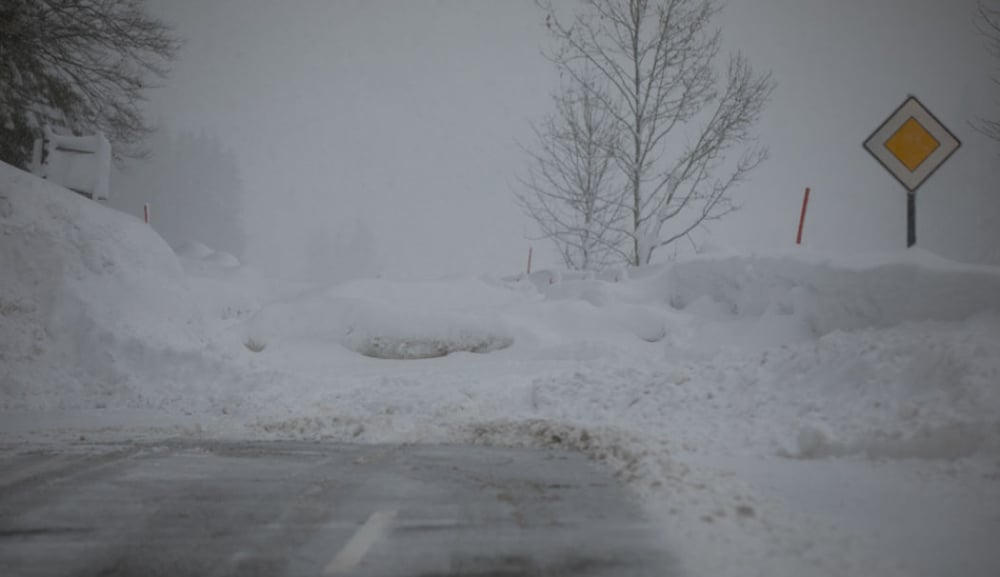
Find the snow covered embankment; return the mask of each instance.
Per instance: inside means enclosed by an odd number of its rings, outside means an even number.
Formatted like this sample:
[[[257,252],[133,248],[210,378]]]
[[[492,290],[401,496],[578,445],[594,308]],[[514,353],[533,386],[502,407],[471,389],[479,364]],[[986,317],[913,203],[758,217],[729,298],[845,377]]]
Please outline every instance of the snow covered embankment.
[[[582,279],[504,284],[475,278],[419,282],[355,281],[266,306],[240,330],[272,344],[260,361],[279,373],[299,374],[294,396],[261,402],[258,418],[267,432],[339,437],[346,419],[353,438],[386,441],[469,441],[586,448],[600,458],[620,443],[600,443],[598,429],[622,441],[621,454],[660,454],[663,445],[686,451],[816,458],[841,455],[954,459],[1000,447],[1000,378],[1000,271],[961,266],[919,252],[861,260],[798,256],[702,258],[645,271],[628,281]],[[500,343],[493,355],[408,362],[360,360],[361,344],[388,337],[416,343],[455,342],[475,351],[476,343]]]
[[[85,199],[65,189],[0,162],[0,374],[0,408],[75,409],[109,406],[152,407],[182,404],[195,399],[201,372],[216,363],[203,354],[208,341],[198,307],[186,286],[185,276],[171,248],[143,222]]]
[[[476,440],[578,449],[612,467],[663,514],[669,548],[681,551],[689,573],[724,576],[939,575],[962,567],[967,575],[993,576],[998,568],[991,541],[999,509],[975,503],[999,503],[1000,455],[1000,270],[959,266],[916,251],[880,257],[830,259],[813,255],[713,257],[678,263],[619,285],[590,280],[538,285],[549,302],[571,300],[609,311],[623,306],[646,309],[648,323],[665,322],[665,338],[655,350],[634,339],[629,346],[646,352],[638,358],[608,353],[608,342],[576,357],[572,367],[533,378],[530,395],[535,420],[500,419],[474,428]],[[932,524],[911,524],[931,510],[937,511]]]
[[[916,252],[887,258],[835,262],[827,259],[764,257],[693,261],[675,266],[669,275],[668,290],[672,306],[700,311],[706,318],[701,330],[720,344],[742,344],[745,385],[758,391],[759,414],[791,426],[792,438],[774,438],[781,454],[806,458],[860,453],[875,457],[958,458],[978,452],[1000,449],[1000,273],[994,269],[956,265],[925,253]]]

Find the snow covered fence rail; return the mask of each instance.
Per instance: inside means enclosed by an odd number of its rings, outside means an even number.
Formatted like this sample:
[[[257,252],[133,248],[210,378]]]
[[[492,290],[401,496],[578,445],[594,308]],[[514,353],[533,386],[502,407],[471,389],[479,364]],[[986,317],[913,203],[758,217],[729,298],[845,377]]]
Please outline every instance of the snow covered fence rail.
[[[95,200],[105,200],[109,198],[109,182],[111,151],[111,146],[104,134],[99,132],[88,136],[76,136],[56,134],[49,127],[45,127],[43,138],[36,141],[33,156],[31,170],[36,175],[56,183]]]

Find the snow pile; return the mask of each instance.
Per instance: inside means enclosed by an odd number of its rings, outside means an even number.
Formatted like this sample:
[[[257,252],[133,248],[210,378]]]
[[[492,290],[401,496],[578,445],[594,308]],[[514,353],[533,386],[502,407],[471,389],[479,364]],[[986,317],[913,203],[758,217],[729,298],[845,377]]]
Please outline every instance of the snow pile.
[[[866,329],[855,333],[835,332],[822,338],[814,347],[803,346],[777,351],[768,361],[775,382],[805,398],[798,403],[799,428],[796,439],[781,453],[802,458],[857,454],[886,458],[956,459],[978,453],[996,454],[1000,448],[1000,318],[993,312],[954,322],[924,321],[881,330]]]
[[[511,346],[512,338],[497,313],[489,310],[510,297],[503,289],[479,280],[397,283],[372,279],[353,282],[309,293],[290,301],[275,303],[265,307],[248,322],[248,336],[256,340],[296,343],[306,340],[326,342],[331,346],[341,346],[367,357],[382,359],[412,360],[442,357],[455,352],[487,353]]]
[[[608,332],[643,320],[650,328],[635,335],[663,330],[663,346],[650,348],[633,342],[611,355],[607,344],[589,349],[577,342],[577,361],[592,361],[566,372],[534,380],[532,399],[563,422],[622,425],[637,432],[668,428],[675,443],[699,449],[807,458],[860,454],[872,457],[949,459],[1000,451],[1000,270],[955,265],[919,251],[900,255],[836,260],[817,256],[715,256],[676,263],[620,284],[584,279],[540,286],[547,298],[545,309],[574,302],[576,317],[606,315],[601,324]]]
[[[175,250],[176,254],[180,257],[195,261],[204,260],[211,256],[215,251],[201,242],[189,240],[179,244]]]
[[[928,253],[915,251],[905,254],[846,261],[814,256],[705,258],[679,263],[666,275],[670,306],[682,310],[709,300],[723,318],[738,319],[788,315],[803,323],[813,336],[821,336],[837,330],[849,331],[864,328],[885,328],[908,322],[928,320],[958,321],[985,310],[996,310],[1000,305],[1000,276],[995,269],[957,265]]]
[[[693,308],[704,319],[679,349],[713,341],[723,346],[736,344],[740,349],[727,357],[742,372],[735,382],[759,393],[790,428],[788,439],[779,430],[770,433],[781,454],[805,458],[861,453],[874,457],[955,458],[1000,448],[1000,274],[994,269],[956,265],[917,251],[903,256],[838,262],[816,257],[747,257],[697,260],[677,265],[668,273],[667,289],[672,307]],[[754,426],[744,434],[755,436],[773,426]],[[723,396],[737,398],[732,390]]]
[[[622,331],[647,342],[658,342],[666,336],[666,325],[669,318],[658,295],[637,293],[633,285],[591,278],[575,280],[565,280],[549,285],[540,285],[547,304],[543,308],[555,310],[562,308],[571,309],[588,308],[594,313],[597,333],[606,335],[609,329]],[[565,321],[571,324],[587,315],[578,310],[569,314]],[[561,324],[557,318],[548,318],[554,327]],[[579,337],[579,331],[566,331]],[[546,311],[538,311],[544,316]]]
[[[175,251],[178,256],[191,261],[203,261],[218,267],[229,268],[236,268],[241,266],[239,259],[233,255],[224,251],[217,251],[197,241],[186,241],[178,246]]]
[[[77,407],[154,403],[149,394],[162,401],[159,380],[173,372],[186,370],[181,363],[200,356],[194,353],[206,345],[199,309],[186,289],[184,274],[169,246],[143,223],[106,208],[54,184],[0,162],[0,309],[0,388],[3,407]]]
[[[367,280],[303,291],[269,303],[249,319],[234,325],[242,337],[269,346],[259,362],[278,374],[295,374],[300,381],[295,398],[254,415],[258,423],[276,419],[267,429],[321,436],[337,433],[342,423],[314,413],[315,406],[366,426],[362,438],[385,440],[461,441],[487,438],[491,425],[510,441],[512,431],[525,431],[518,443],[538,444],[527,422],[616,432],[629,438],[653,438],[688,451],[815,459],[851,455],[896,458],[955,459],[1000,449],[1000,275],[994,270],[956,266],[919,254],[864,262],[788,256],[703,258],[651,270],[625,282],[566,276],[549,283],[454,279],[418,282]],[[492,352],[491,356],[418,365],[376,365],[358,358],[431,359],[454,351]],[[397,407],[387,399],[409,399]]]

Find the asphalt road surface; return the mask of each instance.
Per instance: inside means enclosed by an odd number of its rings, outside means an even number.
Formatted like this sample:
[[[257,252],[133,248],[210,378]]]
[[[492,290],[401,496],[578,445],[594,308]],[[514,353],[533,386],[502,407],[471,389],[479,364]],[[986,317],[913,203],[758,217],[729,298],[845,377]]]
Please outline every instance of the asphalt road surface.
[[[581,456],[557,452],[476,447],[419,447],[355,446],[292,442],[260,443],[170,441],[159,445],[95,445],[43,451],[9,452],[0,458],[0,574],[6,577],[219,576],[355,576],[362,577],[671,576],[669,557],[656,547],[655,533],[614,480]]]

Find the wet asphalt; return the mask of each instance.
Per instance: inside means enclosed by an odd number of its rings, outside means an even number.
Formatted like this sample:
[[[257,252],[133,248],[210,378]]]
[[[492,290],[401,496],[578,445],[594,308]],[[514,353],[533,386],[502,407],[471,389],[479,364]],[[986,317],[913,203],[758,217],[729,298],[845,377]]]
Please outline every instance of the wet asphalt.
[[[669,554],[656,545],[663,541],[619,484],[605,471],[580,455],[553,451],[465,446],[361,446],[306,442],[234,442],[175,440],[162,443],[79,445],[39,450],[8,448],[0,456],[0,575],[11,577],[239,576],[476,577],[668,577],[675,574]]]

